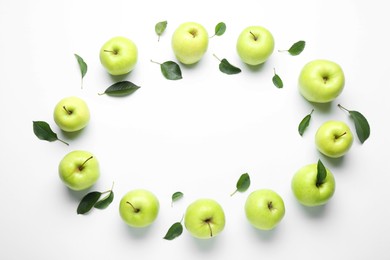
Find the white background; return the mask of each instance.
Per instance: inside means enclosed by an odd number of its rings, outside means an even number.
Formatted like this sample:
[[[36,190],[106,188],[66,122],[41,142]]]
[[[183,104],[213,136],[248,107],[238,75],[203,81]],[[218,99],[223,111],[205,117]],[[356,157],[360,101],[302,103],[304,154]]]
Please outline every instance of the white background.
[[[387,166],[389,141],[389,48],[388,25],[390,21],[385,1],[298,0],[294,1],[102,1],[21,1],[1,0],[0,5],[0,102],[1,174],[0,259],[215,259],[389,259],[390,220],[390,174]],[[108,190],[114,181],[115,200],[106,210],[93,210],[87,215],[76,215],[76,209],[79,201],[86,192],[70,192],[60,181],[57,170],[59,162],[66,153],[78,149],[88,150],[95,154],[101,164],[101,178],[92,190]],[[182,66],[183,80],[170,82],[161,75],[159,66],[149,61],[175,60],[170,44],[171,35],[179,23],[193,21],[203,24],[212,36],[216,23],[223,21],[228,26],[224,36],[211,38],[208,50],[201,62],[191,67]],[[371,124],[371,136],[362,146],[356,137],[350,152],[343,159],[331,160],[319,154],[314,145],[314,132],[325,120],[338,119],[347,122],[355,132],[351,118],[337,107],[338,103],[364,114]],[[304,100],[297,91],[298,72],[306,62],[318,58],[330,59],[340,64],[346,75],[346,86],[340,97],[329,105],[318,106]],[[214,198],[223,206],[227,220],[225,230],[217,237],[207,241],[193,239],[186,230],[177,240],[167,241],[162,239],[170,225],[181,219],[188,204],[200,197]],[[334,173],[337,184],[335,195],[325,207],[305,208],[294,199],[290,186],[291,178],[299,168],[320,159]],[[246,220],[243,208],[248,193],[260,188],[271,188],[283,197],[286,207],[286,216],[275,230],[267,232],[255,230]],[[119,217],[118,208],[120,197],[133,188],[145,188],[156,194],[160,201],[160,213],[155,223],[147,229],[128,228]],[[263,66],[253,69],[240,62],[235,50],[236,40],[240,31],[250,25],[263,25],[272,32],[276,41],[275,52]],[[139,50],[139,60],[134,71],[124,77],[110,77],[99,63],[99,49],[105,41],[116,35],[123,35],[135,41]],[[87,128],[75,135],[64,134],[55,124],[52,115],[55,104],[65,96],[77,95],[87,102],[91,111],[91,121]],[[130,96],[119,98],[96,95],[118,80],[128,80],[142,87]],[[41,141],[33,134],[32,123],[35,119],[47,121],[58,135],[71,144]],[[243,69],[241,74],[230,76],[220,73],[214,54]],[[245,172],[250,174],[252,183],[248,191],[230,196],[240,175]],[[299,40],[305,40],[307,44],[303,53],[295,57],[277,50],[286,49]],[[80,54],[89,66],[84,80],[84,89],[80,88],[80,73],[74,53]],[[310,126],[302,138],[297,131],[298,122],[315,108]],[[167,29],[158,43],[153,25],[162,20],[168,20]],[[273,67],[286,84],[282,90],[272,85]],[[186,195],[171,207],[171,194],[180,190]]]

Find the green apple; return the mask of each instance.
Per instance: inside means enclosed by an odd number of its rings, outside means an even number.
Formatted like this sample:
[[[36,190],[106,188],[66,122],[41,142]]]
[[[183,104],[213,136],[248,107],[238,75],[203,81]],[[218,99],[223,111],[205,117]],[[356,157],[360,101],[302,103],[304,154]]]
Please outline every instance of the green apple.
[[[318,150],[323,154],[329,157],[333,158],[337,158],[341,157],[347,153],[350,149],[353,143],[354,138],[350,128],[347,124],[341,121],[329,120],[321,125],[318,129],[315,135],[315,143]]]
[[[341,94],[344,88],[345,82],[345,78],[344,73],[341,67],[337,63],[327,60],[319,59],[308,62],[302,69],[299,76],[299,82],[298,87],[301,94],[304,98],[311,102],[318,103],[327,103],[332,101]]]
[[[200,24],[195,22],[185,22],[178,26],[174,32],[172,36],[171,43],[173,51],[177,59],[182,63],[188,65],[196,63],[201,60],[201,59],[207,50],[209,38],[207,30]]]
[[[61,130],[68,132],[73,132],[78,131],[86,127],[89,122],[90,118],[90,112],[88,107],[85,101],[78,97],[74,96],[70,96],[62,99],[55,105],[53,116],[55,122]]]
[[[156,219],[158,215],[159,211],[159,201],[155,195],[151,192],[147,190],[143,189],[137,189],[130,191],[123,196],[120,202],[119,208],[119,212],[122,219],[126,224],[132,227],[139,228],[146,227],[152,224]]]
[[[60,178],[66,186],[73,190],[83,190],[87,189],[91,187],[96,183],[100,176],[100,170],[98,161],[95,156],[91,153],[87,151],[81,150],[76,150],[66,154],[60,162],[58,169]]]
[[[236,45],[236,49],[239,56],[241,60],[245,63],[249,65],[258,65],[263,63],[270,57],[274,50],[274,40],[273,36],[269,30],[261,26],[249,26],[242,31],[238,37]]]
[[[285,214],[285,207],[284,202],[280,195],[274,191],[269,189],[261,189],[252,192],[247,198],[245,205],[245,213],[248,220],[251,225],[258,229],[263,230],[270,230],[275,228],[280,222],[283,218]]]
[[[119,75],[123,75],[128,73],[133,70],[137,62],[138,56],[138,52],[136,44],[131,40],[125,37],[121,36],[117,36],[110,39],[104,43],[100,50],[100,61],[103,66],[107,71],[110,74],[115,76]]]
[[[203,198],[195,201],[190,204],[187,208],[185,214],[184,220],[184,224],[187,230],[193,237],[201,239],[208,239],[216,236],[224,230],[225,224],[225,215],[223,209],[219,203],[212,199]]]
[[[295,174],[292,179],[291,185],[293,193],[297,200],[303,205],[311,207],[322,205],[326,204],[332,197],[335,191],[335,180],[333,175],[330,170],[326,168],[326,178],[321,182],[323,183],[318,184],[317,179],[317,163],[313,163],[305,166],[299,169]]]

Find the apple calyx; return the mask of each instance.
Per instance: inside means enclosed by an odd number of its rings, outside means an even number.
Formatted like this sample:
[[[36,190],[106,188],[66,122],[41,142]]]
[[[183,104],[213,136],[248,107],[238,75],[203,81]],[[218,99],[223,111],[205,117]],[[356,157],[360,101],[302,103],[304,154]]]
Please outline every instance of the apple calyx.
[[[256,42],[258,40],[258,36],[257,36],[253,33],[250,31],[250,33],[253,37]]]
[[[104,50],[104,52],[109,52],[114,54],[115,55],[119,54],[118,53],[118,50]]]
[[[194,38],[197,36],[198,32],[196,29],[191,29],[189,32],[193,37]]]
[[[74,112],[72,111],[67,109],[66,106],[63,106],[63,109],[68,113],[66,114],[70,115]]]
[[[269,201],[267,204],[269,210],[272,211],[274,208],[272,201]]]
[[[208,218],[203,221],[208,225],[210,232],[210,237],[213,237],[213,232],[212,231],[211,224],[209,224],[213,221],[212,220],[211,218]]]
[[[324,84],[326,84],[329,78],[327,77],[329,76],[324,76],[323,78]]]
[[[86,163],[94,157],[92,156],[91,156],[88,158],[78,167],[79,171],[82,171],[84,168]]]
[[[125,202],[130,205],[135,213],[139,213],[140,211],[140,209],[138,208],[136,208],[128,201]]]

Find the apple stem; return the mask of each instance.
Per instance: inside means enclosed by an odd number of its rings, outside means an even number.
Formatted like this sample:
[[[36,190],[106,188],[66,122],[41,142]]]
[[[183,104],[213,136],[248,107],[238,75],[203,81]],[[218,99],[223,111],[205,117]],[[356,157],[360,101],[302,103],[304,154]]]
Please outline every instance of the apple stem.
[[[110,52],[114,54],[115,55],[119,54],[118,53],[117,51],[109,50],[104,50],[104,52]]]
[[[69,143],[65,142],[65,141],[58,138],[57,139],[57,140],[69,146]]]
[[[258,39],[258,38],[255,34],[250,31],[250,35],[251,33],[252,35],[253,36],[255,41],[259,40]]]
[[[133,209],[135,213],[137,213],[141,210],[137,208],[136,208],[128,201],[125,202],[130,205]]]
[[[94,157],[92,156],[91,156],[83,162],[81,166],[79,166],[79,170],[82,171],[86,163]]]
[[[64,105],[63,108],[68,114],[69,115],[73,114],[72,113],[72,111],[68,110]]]
[[[160,65],[162,64],[151,59],[150,61],[153,63]]]
[[[347,132],[344,132],[344,133],[340,135],[335,137],[336,140],[341,137],[347,134]]]
[[[211,220],[212,219],[206,219],[205,221],[207,224],[209,228],[210,232],[210,237],[213,237],[213,234],[212,229],[210,224]]]
[[[213,55],[214,57],[221,62],[221,61],[214,53]]]

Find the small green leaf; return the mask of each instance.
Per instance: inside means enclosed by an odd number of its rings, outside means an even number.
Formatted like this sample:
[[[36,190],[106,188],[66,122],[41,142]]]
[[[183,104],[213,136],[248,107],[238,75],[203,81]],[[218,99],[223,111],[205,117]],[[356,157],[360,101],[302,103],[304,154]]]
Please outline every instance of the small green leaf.
[[[235,194],[238,190],[240,192],[244,192],[249,188],[250,184],[250,177],[248,173],[245,173],[241,175],[236,184],[236,189],[231,195],[231,196]]]
[[[33,121],[33,130],[35,135],[41,140],[45,140],[50,142],[58,140],[67,145],[69,145],[68,143],[58,138],[56,133],[54,133],[48,123],[44,121]]]
[[[163,238],[164,239],[168,240],[172,240],[181,235],[183,231],[183,227],[181,223],[182,222],[176,222],[170,227],[166,234]]]
[[[157,23],[156,23],[155,27],[155,31],[158,36],[158,40],[159,42],[160,37],[165,30],[167,26],[167,21],[162,21]]]
[[[317,167],[317,172],[316,185],[317,187],[321,186],[324,182],[327,176],[327,171],[325,167],[321,161],[322,160],[318,160]]]
[[[125,96],[130,94],[134,92],[138,89],[141,88],[129,81],[122,81],[120,82],[115,83],[106,89],[104,93],[100,93],[99,95],[103,95],[106,94],[110,96]]]
[[[179,65],[173,61],[167,61],[161,64],[160,65],[161,71],[163,75],[166,79],[173,80],[177,80],[182,79],[182,73]]]
[[[83,79],[87,72],[88,67],[84,60],[77,54],[74,54],[76,58],[80,68],[81,76],[81,86],[83,86]]]
[[[95,203],[94,207],[98,209],[104,209],[108,207],[112,202],[114,198],[114,194],[112,190],[111,190],[107,196]]]
[[[272,79],[273,84],[278,88],[283,88],[283,82],[279,75],[277,74],[276,73],[275,68],[274,71],[274,75]]]
[[[226,30],[226,24],[223,22],[221,22],[217,24],[215,28],[215,34],[211,37],[216,36],[220,36],[224,34]]]
[[[219,65],[219,70],[224,73],[230,75],[237,74],[241,72],[241,69],[237,67],[236,67],[229,63],[226,59],[222,59]]]
[[[357,134],[359,139],[362,144],[369,138],[370,134],[370,126],[367,119],[360,112],[352,110],[348,110],[348,109],[338,104],[339,108],[340,108],[348,112],[352,119],[353,119],[356,131]]]
[[[302,119],[298,127],[298,131],[301,136],[302,136],[306,129],[309,125],[310,124],[311,116],[314,110],[313,108],[312,111]]]
[[[90,211],[94,206],[99,199],[102,194],[101,192],[93,191],[84,196],[80,202],[77,209],[77,214],[84,214]]]
[[[182,198],[184,195],[182,192],[178,191],[179,192],[176,192],[172,194],[172,198],[171,199],[172,203]]]
[[[299,42],[295,42],[287,51],[291,54],[289,55],[296,56],[298,55],[304,50],[305,46],[305,41],[297,41]],[[282,52],[280,49],[279,52]]]

